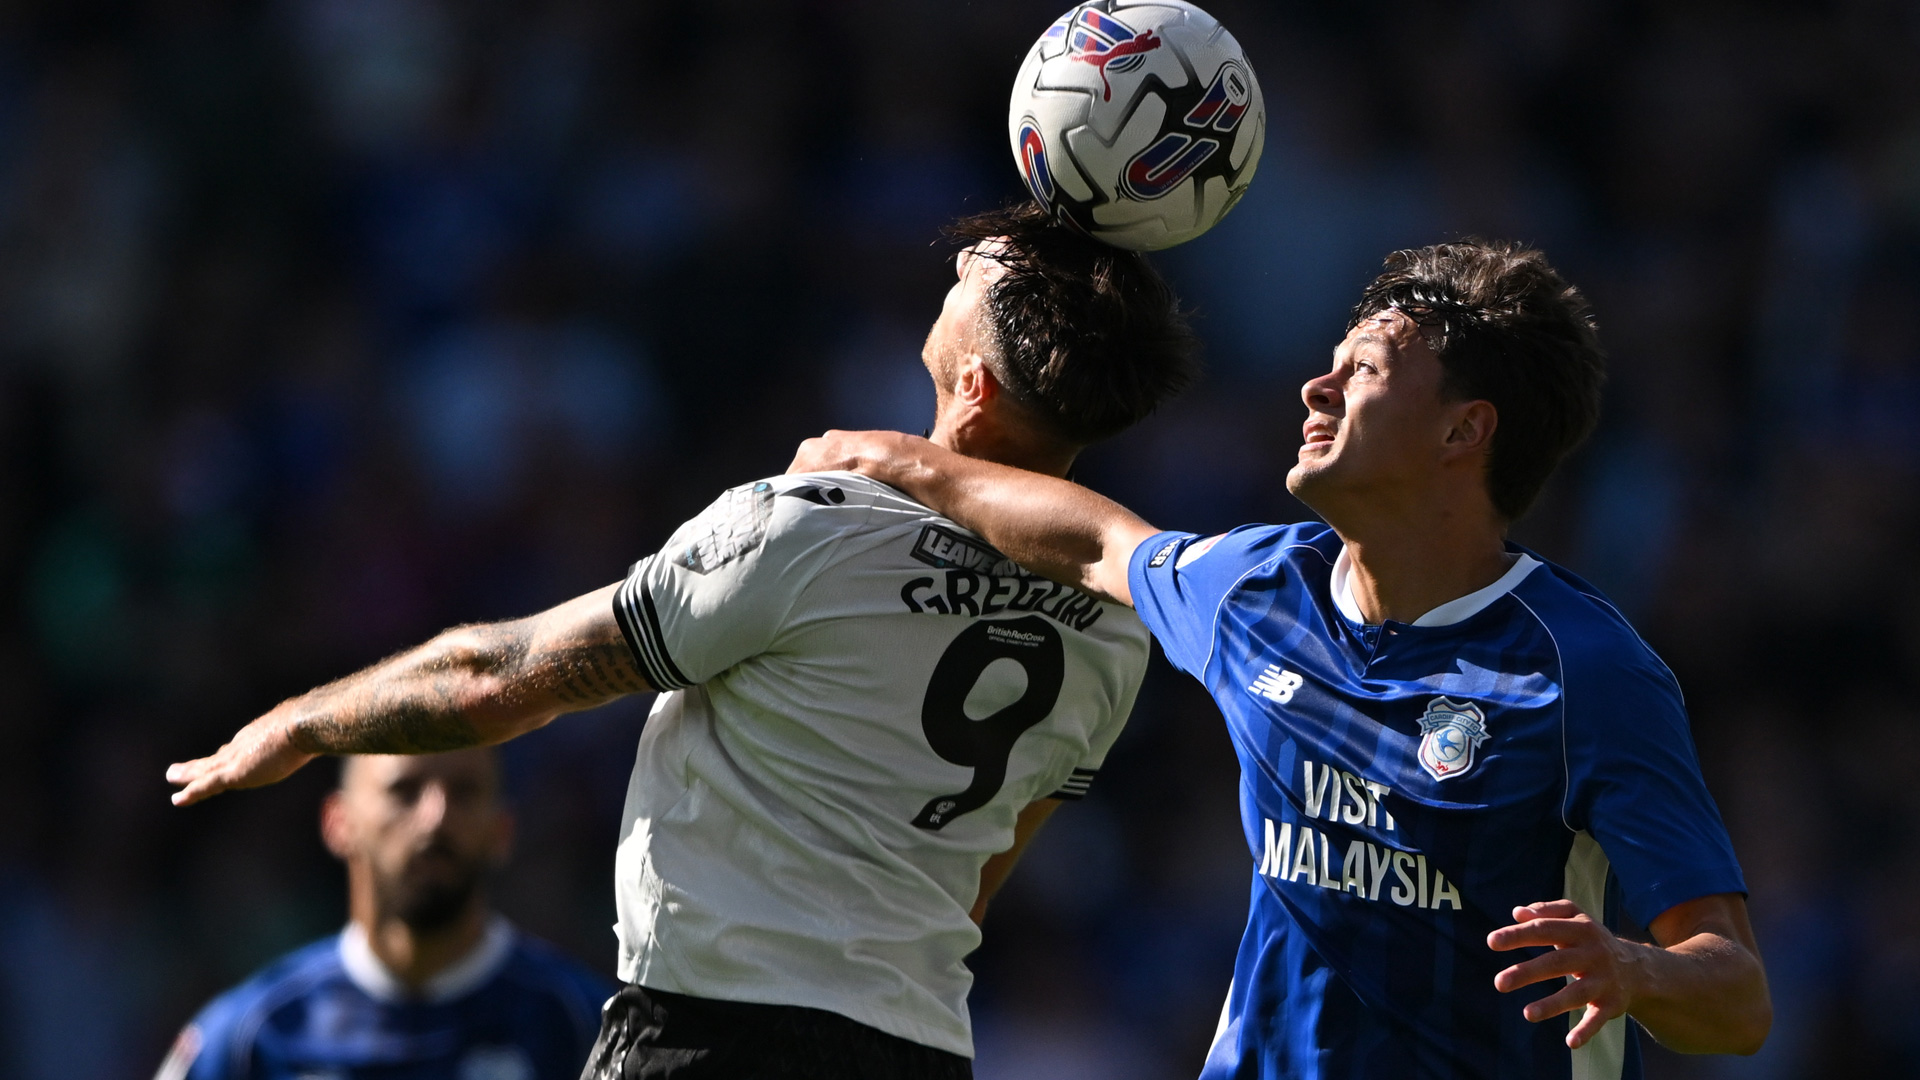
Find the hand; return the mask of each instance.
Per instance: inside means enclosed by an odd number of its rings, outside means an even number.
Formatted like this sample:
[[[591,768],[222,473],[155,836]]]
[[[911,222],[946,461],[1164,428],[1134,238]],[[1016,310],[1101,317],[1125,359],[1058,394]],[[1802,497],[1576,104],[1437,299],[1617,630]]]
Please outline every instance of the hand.
[[[1551,979],[1573,976],[1572,981],[1553,994],[1527,1005],[1522,1012],[1526,1019],[1536,1023],[1585,1007],[1585,1015],[1566,1037],[1566,1045],[1575,1050],[1590,1041],[1606,1023],[1630,1011],[1644,965],[1646,947],[1622,940],[1570,901],[1558,900],[1514,908],[1515,925],[1489,933],[1488,946],[1496,951],[1551,945],[1556,950],[1507,968],[1495,976],[1495,988],[1504,993]]]
[[[852,471],[886,482],[893,466],[904,462],[913,444],[925,441],[916,437],[888,431],[853,432],[834,430],[803,442],[786,472],[793,473]]]
[[[167,781],[182,787],[170,797],[175,806],[186,806],[231,789],[259,787],[280,781],[319,755],[294,748],[291,739],[292,724],[276,709],[241,729],[232,739],[211,756],[169,766],[166,772]]]

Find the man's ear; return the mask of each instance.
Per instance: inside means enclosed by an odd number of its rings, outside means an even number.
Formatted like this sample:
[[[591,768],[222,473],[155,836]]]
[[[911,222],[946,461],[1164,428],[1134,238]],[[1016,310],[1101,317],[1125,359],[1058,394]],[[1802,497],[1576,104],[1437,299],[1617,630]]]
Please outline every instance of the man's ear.
[[[958,361],[953,393],[960,402],[968,405],[981,406],[999,396],[1001,387],[995,375],[979,354],[969,353]]]
[[[1452,411],[1452,421],[1445,436],[1443,448],[1443,459],[1450,460],[1463,455],[1481,456],[1489,452],[1498,421],[1497,411],[1491,403],[1484,400],[1473,400],[1456,405]]]
[[[321,833],[324,845],[336,857],[345,861],[352,856],[354,849],[351,825],[348,818],[344,792],[336,790],[326,795],[321,808]]]

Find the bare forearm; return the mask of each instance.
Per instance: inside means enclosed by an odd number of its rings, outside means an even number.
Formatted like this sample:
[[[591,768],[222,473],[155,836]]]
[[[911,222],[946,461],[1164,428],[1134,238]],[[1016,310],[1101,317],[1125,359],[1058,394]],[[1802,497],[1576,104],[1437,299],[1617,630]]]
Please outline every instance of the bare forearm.
[[[543,725],[562,713],[597,706],[624,695],[651,689],[639,673],[611,612],[612,585],[526,619],[455,629],[349,677],[291,699],[241,729],[213,755],[170,766],[167,779],[182,788],[172,796],[176,805],[187,805],[227,790],[276,783],[320,754],[418,754],[496,743]]]
[[[1123,506],[1076,483],[956,454],[922,440],[905,440],[898,455],[874,464],[881,479],[986,538],[998,550],[1034,573],[1122,602],[1130,602],[1125,566],[1134,546],[1156,530]]]
[[[500,742],[547,724],[556,716],[650,689],[635,668],[625,642],[579,631],[576,619],[535,618],[456,628],[358,674],[320,688],[290,702],[293,745],[309,753],[427,753]],[[573,602],[591,610],[610,604],[604,590]]]
[[[495,701],[527,657],[526,634],[508,624],[454,629],[423,645],[289,701],[274,711],[287,726],[289,744],[311,754],[407,754],[439,752],[501,741],[552,719],[528,715]]]
[[[1714,933],[1701,933],[1667,948],[1643,945],[1645,969],[1629,1012],[1664,1046],[1682,1053],[1754,1053],[1762,1045],[1771,1024],[1771,1005],[1764,972],[1756,956],[1734,939]]]

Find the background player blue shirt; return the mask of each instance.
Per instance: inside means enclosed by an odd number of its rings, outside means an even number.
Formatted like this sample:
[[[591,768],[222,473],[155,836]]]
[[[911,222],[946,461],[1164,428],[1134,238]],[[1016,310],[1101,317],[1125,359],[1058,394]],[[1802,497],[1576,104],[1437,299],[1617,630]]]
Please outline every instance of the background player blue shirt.
[[[1596,589],[1521,550],[1503,579],[1409,623],[1364,624],[1347,587],[1342,543],[1328,526],[1316,524],[1245,527],[1212,539],[1163,532],[1139,546],[1129,564],[1133,602],[1173,664],[1205,683],[1224,715],[1242,768],[1241,811],[1256,874],[1232,987],[1202,1078],[1638,1077],[1640,1064],[1630,1022],[1618,1018],[1578,1052],[1564,1046],[1569,1021],[1526,1022],[1521,1007],[1557,988],[1552,982],[1501,995],[1494,974],[1527,956],[1492,952],[1485,940],[1519,905],[1566,897],[1611,926],[1620,906],[1641,925],[1686,899],[1745,890],[1727,835],[1700,774],[1675,678]]]
[[[546,944],[518,934],[498,918],[472,954],[432,980],[420,995],[406,995],[372,956],[356,927],[288,954],[209,1004],[184,1030],[156,1080],[545,1080],[578,1080],[598,1030],[600,1004],[614,991],[612,985]]]

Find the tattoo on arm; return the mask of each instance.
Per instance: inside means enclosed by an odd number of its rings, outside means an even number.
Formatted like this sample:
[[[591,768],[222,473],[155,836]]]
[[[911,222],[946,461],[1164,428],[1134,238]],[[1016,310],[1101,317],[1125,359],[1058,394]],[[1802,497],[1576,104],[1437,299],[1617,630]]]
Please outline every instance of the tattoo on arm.
[[[333,754],[407,754],[440,752],[476,746],[484,740],[461,714],[413,702],[400,702],[382,710],[356,716],[334,713],[310,718],[296,727],[291,740],[297,749],[310,753]]]
[[[440,752],[480,745],[485,739],[464,714],[458,692],[462,682],[476,674],[506,675],[526,657],[532,629],[523,621],[468,627],[456,632],[469,638],[461,647],[450,646],[447,636],[394,656],[363,671],[310,692],[290,739],[303,752],[331,754],[408,754]]]
[[[537,625],[531,619],[463,628],[307,694],[291,738],[295,746],[305,752],[331,754],[407,754],[440,752],[479,745],[489,740],[466,714],[474,699],[476,677],[506,683],[501,699],[519,702],[546,718],[554,711],[542,701],[575,708],[589,708],[628,694],[650,690],[624,641],[575,641],[535,648]]]
[[[555,696],[565,704],[587,706],[599,704],[627,694],[643,692],[650,688],[639,673],[630,649],[623,641],[583,645],[546,653],[530,658],[530,665],[543,665],[551,668],[548,678],[553,684]]]

